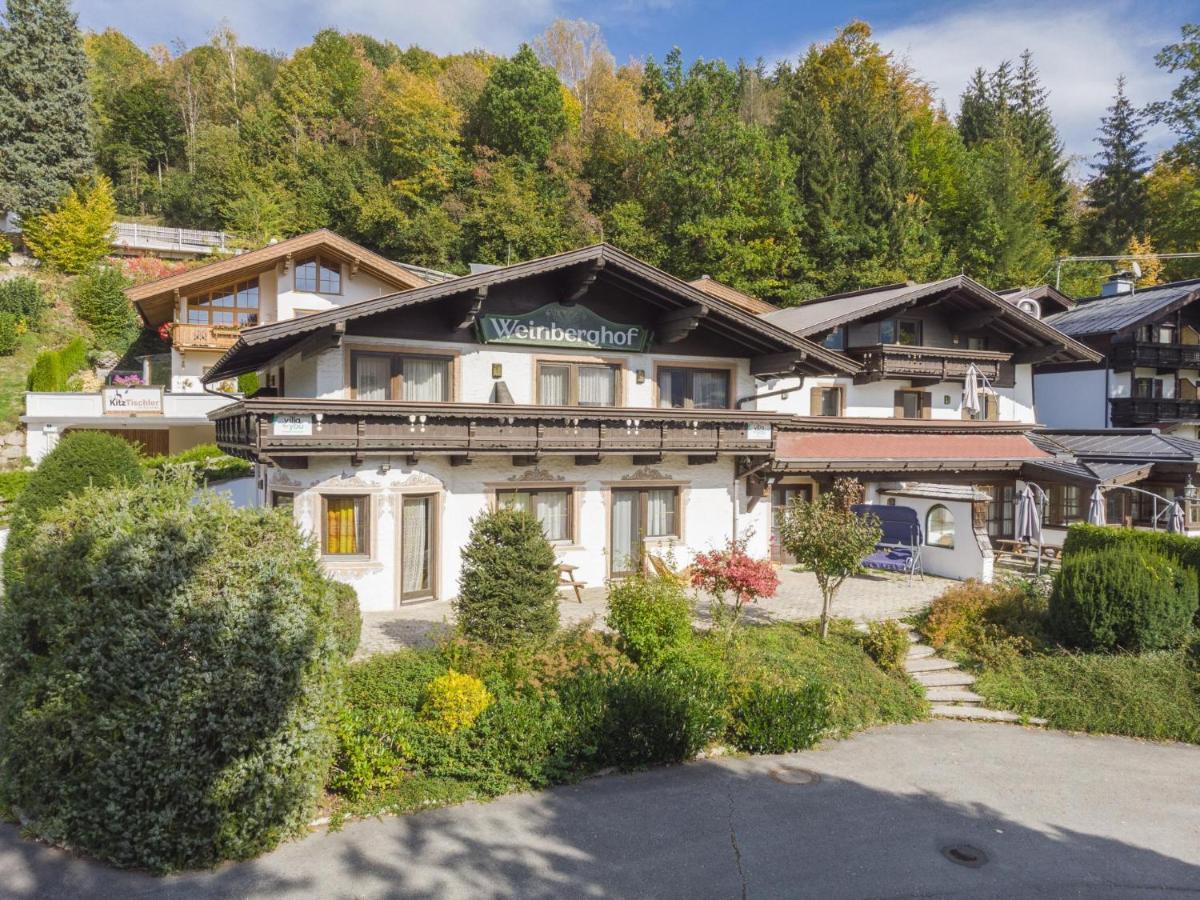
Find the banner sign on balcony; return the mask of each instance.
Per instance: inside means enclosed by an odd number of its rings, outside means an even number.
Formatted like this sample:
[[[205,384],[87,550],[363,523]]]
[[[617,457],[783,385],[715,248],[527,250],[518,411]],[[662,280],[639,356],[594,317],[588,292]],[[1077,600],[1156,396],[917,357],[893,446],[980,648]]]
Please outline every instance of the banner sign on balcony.
[[[272,432],[274,436],[313,436],[313,416],[301,414],[274,414],[272,418]]]
[[[614,323],[605,319],[584,306],[550,303],[524,315],[485,314],[479,317],[477,327],[479,340],[484,343],[512,344],[564,348],[611,350],[640,352],[645,350],[650,340],[650,331],[640,326]]]
[[[770,441],[772,438],[772,425],[748,424],[746,428],[746,440],[757,440]]]
[[[148,415],[163,415],[163,389],[159,387],[139,386],[141,387],[107,387],[103,389],[103,414],[131,416]]]

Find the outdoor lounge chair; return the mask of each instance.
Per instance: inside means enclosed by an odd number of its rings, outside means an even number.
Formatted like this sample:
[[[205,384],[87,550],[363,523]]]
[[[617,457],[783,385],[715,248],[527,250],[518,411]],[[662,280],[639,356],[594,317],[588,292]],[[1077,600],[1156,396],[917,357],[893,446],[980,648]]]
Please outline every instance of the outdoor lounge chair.
[[[906,574],[910,581],[915,573],[919,573],[923,580],[923,570],[921,558],[923,535],[917,511],[909,507],[874,504],[855,504],[850,508],[860,516],[872,515],[877,518],[882,532],[881,539],[876,545],[874,552],[862,561],[861,565],[866,568]]]

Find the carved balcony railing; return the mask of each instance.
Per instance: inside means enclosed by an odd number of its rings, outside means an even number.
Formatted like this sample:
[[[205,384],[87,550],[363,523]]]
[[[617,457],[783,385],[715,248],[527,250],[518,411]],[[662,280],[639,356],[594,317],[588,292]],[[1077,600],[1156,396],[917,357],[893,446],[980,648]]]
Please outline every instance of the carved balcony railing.
[[[932,384],[949,381],[959,381],[965,378],[969,366],[973,364],[988,381],[997,386],[1012,387],[1015,380],[1015,370],[1010,361],[1012,354],[1006,352],[892,344],[886,344],[863,348],[850,348],[848,352],[863,365],[864,371],[854,378],[858,384],[894,379],[909,380],[916,384]]]
[[[1138,367],[1154,368],[1160,371],[1172,371],[1180,369],[1200,369],[1200,345],[1133,342],[1113,345],[1110,356],[1114,370],[1122,371]]]
[[[359,459],[369,455],[445,453],[461,461],[475,455],[537,456],[550,453],[588,458],[618,454],[651,456],[672,453],[707,458],[723,453],[768,458],[774,449],[776,426],[791,419],[783,414],[728,410],[685,410],[646,408],[548,407],[513,405],[330,400],[290,398],[257,398],[236,403],[213,412],[217,443],[225,452],[248,459],[344,455]]]
[[[1112,425],[1116,427],[1143,426],[1162,422],[1196,420],[1200,420],[1200,400],[1173,399],[1167,398],[1110,398]]]
[[[172,343],[176,349],[185,352],[191,350],[216,350],[223,351],[230,348],[236,343],[240,330],[234,326],[175,323],[171,329]]]

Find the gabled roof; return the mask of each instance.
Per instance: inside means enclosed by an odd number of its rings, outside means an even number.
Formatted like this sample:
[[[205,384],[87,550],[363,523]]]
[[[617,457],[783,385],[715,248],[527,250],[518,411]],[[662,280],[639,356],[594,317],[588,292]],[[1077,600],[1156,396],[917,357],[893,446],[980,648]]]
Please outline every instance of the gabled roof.
[[[426,285],[430,282],[409,268],[393,262],[325,228],[274,243],[262,248],[230,257],[130,288],[126,292],[148,324],[156,325],[171,319],[175,306],[175,295],[205,290],[242,278],[247,278],[272,268],[281,260],[316,251],[322,251],[372,274],[391,286],[402,290]]]
[[[1047,306],[1052,306],[1057,311],[1063,311],[1076,307],[1077,301],[1047,283],[1030,287],[1009,288],[997,291],[998,295],[1013,303],[1021,299],[1031,299],[1039,301],[1042,307],[1044,317],[1050,314],[1047,310]]]
[[[797,306],[765,314],[761,317],[801,336],[811,337],[841,325],[875,316],[925,300],[942,296],[953,297],[977,308],[992,308],[1000,314],[990,326],[1003,331],[1009,338],[1027,346],[1038,345],[1056,346],[1062,349],[1055,357],[1057,361],[1099,361],[1100,357],[1095,351],[1018,308],[1018,307],[964,274],[935,282],[894,284],[816,299]]]
[[[1072,309],[1047,317],[1047,322],[1066,334],[1078,337],[1126,332],[1156,320],[1200,298],[1200,278],[1155,286],[1131,293],[1082,300]]]
[[[757,297],[745,293],[712,278],[705,274],[700,278],[687,282],[692,286],[708,294],[718,297],[742,308],[751,313],[760,314],[775,311],[778,307]]]
[[[808,371],[854,374],[862,368],[843,355],[795,335],[719,297],[704,292],[606,243],[596,245],[498,268],[407,291],[278,322],[243,330],[234,346],[223,355],[204,377],[205,384],[259,369],[304,337],[376,315],[428,304],[503,284],[575,267],[594,266],[600,278],[615,277],[642,285],[644,289],[679,308],[700,306],[708,318],[712,316],[745,337],[747,343],[763,348],[758,352],[802,353]]]

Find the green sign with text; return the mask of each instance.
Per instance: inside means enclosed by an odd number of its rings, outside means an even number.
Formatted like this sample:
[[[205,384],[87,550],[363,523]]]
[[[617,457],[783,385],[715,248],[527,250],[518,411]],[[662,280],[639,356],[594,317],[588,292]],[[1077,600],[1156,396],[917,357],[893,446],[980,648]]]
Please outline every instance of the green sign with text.
[[[524,315],[484,314],[478,320],[477,329],[480,342],[537,346],[641,352],[645,350],[650,340],[650,331],[640,326],[614,323],[605,319],[585,306],[550,303]]]

